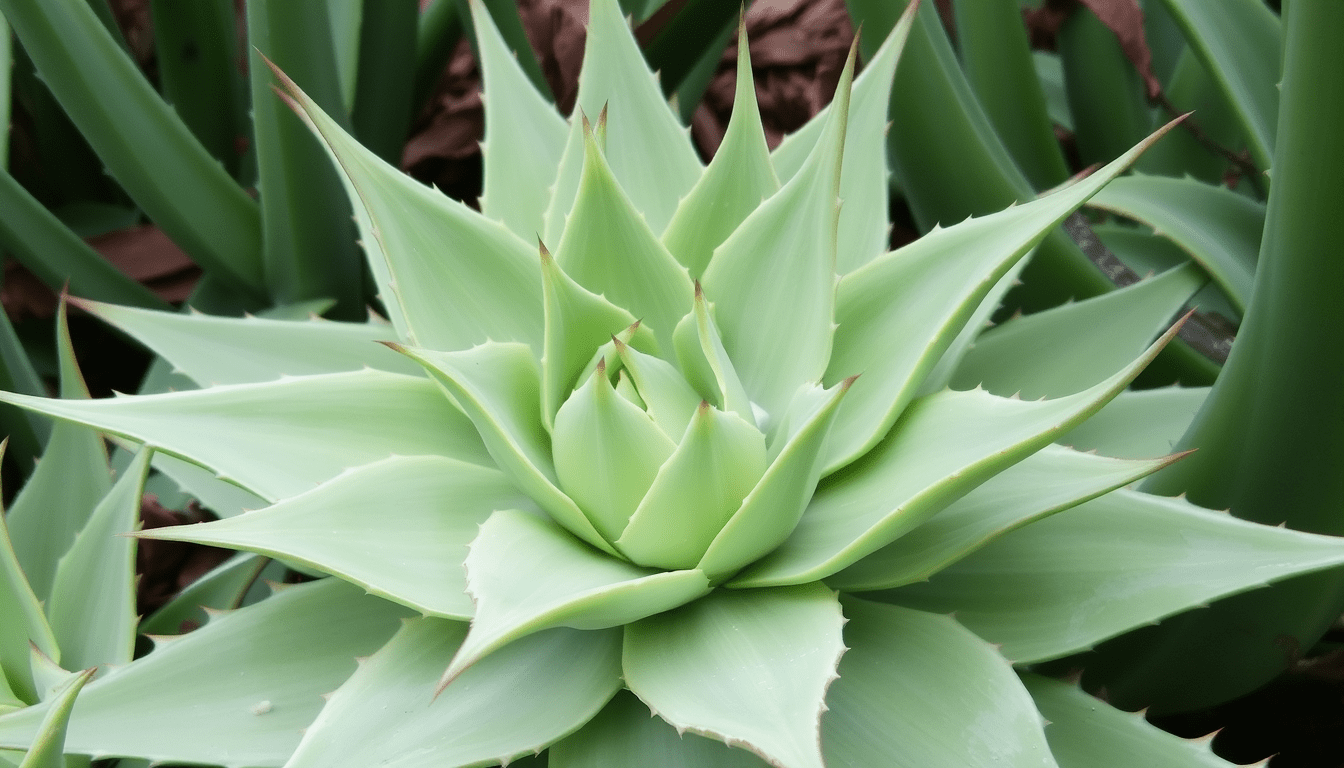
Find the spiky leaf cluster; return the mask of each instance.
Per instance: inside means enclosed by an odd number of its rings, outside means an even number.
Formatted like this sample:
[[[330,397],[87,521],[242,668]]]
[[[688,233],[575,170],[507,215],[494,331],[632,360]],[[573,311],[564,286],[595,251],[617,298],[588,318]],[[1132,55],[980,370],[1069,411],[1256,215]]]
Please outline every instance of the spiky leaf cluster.
[[[736,107],[721,150],[703,167],[648,71],[614,0],[594,0],[576,115],[566,122],[529,85],[479,4],[473,4],[486,91],[485,187],[480,213],[413,182],[360,146],[280,73],[284,95],[330,153],[350,195],[388,321],[365,325],[172,315],[80,301],[82,307],[147,343],[203,389],[107,400],[2,399],[149,447],[156,467],[205,499],[242,487],[255,502],[221,501],[222,521],[141,534],[253,551],[329,577],[228,615],[88,684],[65,734],[68,751],[236,766],[485,766],[544,751],[551,766],[1111,766],[1139,753],[1176,765],[1212,765],[1218,760],[1063,685],[1013,669],[1083,651],[1102,640],[1216,597],[1344,561],[1337,540],[1257,526],[1123,487],[1169,463],[1170,405],[1187,416],[1201,393],[1128,394],[1125,388],[1176,332],[1166,324],[1200,282],[1182,269],[1100,298],[981,330],[1036,242],[1135,160],[1143,145],[1086,178],[1032,202],[936,231],[887,253],[885,129],[892,78],[911,17],[908,13],[857,79],[852,55],[829,108],[771,152],[762,133],[743,39]],[[0,716],[0,746],[26,747],[53,706],[48,702]]]

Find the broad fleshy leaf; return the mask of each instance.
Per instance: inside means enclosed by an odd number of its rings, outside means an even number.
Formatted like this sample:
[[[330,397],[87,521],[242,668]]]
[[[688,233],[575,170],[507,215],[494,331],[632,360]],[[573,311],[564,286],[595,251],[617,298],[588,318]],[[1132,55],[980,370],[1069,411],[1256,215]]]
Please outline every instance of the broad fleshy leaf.
[[[468,416],[498,467],[544,510],[569,530],[595,546],[611,552],[610,547],[571,499],[557,487],[556,471],[551,460],[550,440],[540,419],[540,373],[535,359],[526,345],[489,342],[470,350],[446,353],[399,347],[401,351],[421,363],[440,386]]]
[[[561,270],[542,245],[540,255],[542,273],[545,328],[541,366],[542,371],[541,414],[548,428],[553,424],[554,415],[567,395],[573,390],[586,363],[592,359],[594,350],[637,322],[630,313],[582,287]],[[641,322],[636,332],[648,339],[652,336]]]
[[[490,458],[471,423],[443,397],[438,387],[428,380],[371,370],[281,380],[269,383],[221,386],[206,390],[84,401],[42,399],[0,391],[0,399],[57,418],[91,426],[191,460],[271,501],[303,492],[343,471],[393,455],[440,455],[490,467]]]
[[[862,72],[854,80],[844,143],[845,148],[840,177],[839,195],[842,202],[839,215],[836,270],[839,275],[847,274],[886,251],[889,236],[888,201],[890,171],[886,155],[886,139],[889,101],[896,67],[913,22],[916,6],[907,8],[875,54],[865,64]],[[801,128],[785,137],[770,156],[781,181],[791,179],[800,169],[821,135],[832,108],[829,103]]]
[[[1344,544],[1337,538],[1260,525],[1196,507],[1188,502],[1121,489],[1006,535],[936,575],[930,582],[883,593],[883,599],[934,612],[956,611],[958,621],[991,642],[1001,644],[1003,654],[1018,664],[1055,658],[1086,649],[1124,631],[1231,594],[1243,592],[1286,577],[1311,572],[1344,563]]]
[[[124,535],[134,531],[138,525],[144,481],[149,468],[151,449],[142,449],[113,487],[94,509],[88,521],[58,565],[46,609],[61,653],[61,662],[67,669],[83,669],[108,664],[124,664],[132,659],[137,624],[136,603],[135,542]]]
[[[709,593],[709,581],[698,570],[662,571],[635,566],[593,550],[547,518],[516,510],[500,509],[483,524],[463,565],[475,612],[469,633],[441,678],[440,687],[456,685],[453,681],[473,664],[511,642],[543,630],[561,626],[590,631],[617,627],[681,605]]]
[[[568,135],[568,126],[551,103],[537,91],[502,38],[483,2],[470,3],[483,82],[483,99],[486,116],[486,136],[482,141],[483,181],[479,207],[486,216],[500,221],[523,240],[530,240],[543,230],[544,215],[552,194],[551,184],[556,174]]]
[[[392,458],[349,471],[309,491],[269,507],[224,520],[196,525],[155,528],[141,533],[141,538],[192,542],[257,552],[335,575],[378,595],[428,614],[466,620],[474,613],[461,563],[479,526],[497,509],[535,509],[533,503],[514,488],[500,471],[446,458],[422,456]]]
[[[616,394],[607,377],[605,366],[600,364],[595,371],[558,411],[553,429],[555,467],[561,486],[585,512],[607,541],[618,539],[665,461],[673,454],[676,446],[639,407]]]
[[[396,330],[382,323],[344,323],[314,319],[303,323],[253,317],[237,318],[164,312],[72,299],[71,303],[123,331],[155,351],[202,387],[270,381],[284,377],[360,370],[366,367],[406,374],[420,374],[419,368],[377,341],[396,341]]]
[[[722,742],[690,733],[678,733],[674,727],[650,713],[649,709],[628,691],[620,691],[601,712],[576,733],[551,746],[548,752],[549,768],[609,768],[613,766],[641,765],[645,768],[766,768],[766,763],[757,756],[743,749],[732,748]]]
[[[731,412],[720,411],[702,400],[677,448],[662,466],[615,546],[638,564],[670,569],[695,568],[718,534],[765,473],[768,464],[765,437],[754,426]]]
[[[541,285],[530,247],[502,224],[479,215],[463,204],[417,182],[386,163],[347,134],[288,78],[276,71],[297,112],[307,121],[333,158],[352,201],[363,244],[383,303],[400,338],[411,343],[441,350],[463,349],[488,340],[525,342],[538,349],[541,341]]]
[[[630,374],[650,417],[669,439],[676,441],[680,440],[702,402],[701,396],[672,364],[660,358],[644,354],[623,342],[615,346],[623,371]]]
[[[828,474],[871,450],[890,429],[944,353],[996,283],[1059,223],[1135,160],[1144,149],[1171,128],[1171,123],[1135,148],[1082,181],[1045,197],[945,229],[937,229],[902,249],[884,255],[841,279],[837,288],[835,348],[825,374],[828,383],[856,374],[863,374],[837,418],[829,450]]]
[[[1265,205],[1225,187],[1212,185],[1190,178],[1133,175],[1117,179],[1097,194],[1089,204],[1142,222],[1152,227],[1155,233],[1168,238],[1179,246],[1208,273],[1231,301],[1238,312],[1244,312],[1251,293],[1264,225]]]
[[[702,734],[748,749],[781,768],[822,768],[820,721],[828,685],[835,679],[836,667],[845,648],[840,636],[844,619],[834,593],[818,583],[766,590],[721,590],[680,609],[626,625],[623,665],[627,686],[658,715],[678,729]]]
[[[995,476],[951,504],[922,525],[827,579],[828,585],[848,591],[885,589],[925,580],[1003,534],[1137,480],[1173,462],[1179,456],[1143,461],[1110,458],[1072,451],[1058,446],[1048,446]]]
[[[1189,741],[1161,730],[1147,722],[1142,713],[1130,713],[1119,710],[1069,684],[1030,673],[1021,673],[1022,681],[1046,722],[1045,733],[1053,753],[1061,768],[1126,768],[1137,765],[1166,765],[1193,768],[1231,768],[1233,764],[1218,757],[1211,751],[1212,739]]]
[[[1143,349],[1167,328],[1180,309],[1204,283],[1203,272],[1191,264],[1106,294],[1019,318],[981,333],[959,364],[950,384],[954,389],[969,389],[979,386],[1002,397],[1017,394],[1024,399],[1065,396],[1093,386],[1142,353]]]
[[[1091,415],[1125,388],[1179,329],[1175,325],[1141,357],[1104,382],[1077,394],[1048,401],[1027,402],[997,397],[979,390],[964,392],[948,391],[918,399],[906,409],[898,429],[862,460],[819,489],[788,540],[732,582],[743,587],[802,583],[827,577],[899,538],[986,480],[1036,452]]]
[[[66,751],[96,756],[137,756],[156,761],[214,764],[234,768],[282,765],[297,746],[301,732],[319,714],[322,694],[332,691],[355,669],[354,657],[371,653],[390,638],[407,609],[363,593],[337,579],[289,587],[254,606],[213,618],[207,625],[181,638],[160,638],[154,652],[85,686],[66,732]],[[30,744],[51,705],[46,702],[0,717],[0,747],[23,748]]]
[[[589,7],[589,27],[574,116],[571,120],[569,137],[557,173],[554,194],[545,217],[545,241],[556,242],[573,224],[565,220],[576,200],[580,174],[586,160],[580,114],[596,115],[607,108],[609,131],[604,150],[612,172],[655,234],[662,232],[682,199],[704,172],[687,133],[667,103],[655,77],[650,71],[616,0],[593,0]],[[639,308],[626,307],[639,314]]]
[[[836,231],[839,209],[839,183],[856,49],[852,49],[836,90],[835,107],[817,144],[800,171],[773,196],[757,207],[715,251],[702,279],[705,295],[715,303],[715,320],[723,335],[724,345],[753,403],[777,419],[801,385],[819,382],[830,358],[835,318]]]
[[[1139,459],[1156,457],[1173,451],[1209,394],[1208,387],[1169,387],[1143,390],[1128,390],[1120,394],[1096,414],[1058,439],[1059,443],[1085,451],[1094,450],[1106,456]]]
[[[922,768],[929,766],[957,766],[963,768],[1055,768],[1035,705],[1008,663],[993,648],[949,618],[846,597],[842,606],[849,621],[843,634],[849,649],[839,665],[839,677],[826,698],[829,708],[822,721],[822,745],[829,765]]]
[[[64,756],[65,737],[69,719],[77,697],[86,683],[92,678],[95,669],[88,669],[72,679],[50,706],[33,743],[18,768],[67,768],[67,762]]]
[[[685,270],[658,240],[642,212],[622,189],[594,135],[584,128],[583,169],[574,206],[555,252],[558,265],[578,283],[629,311],[643,323],[650,325],[662,349],[671,349],[672,330],[691,304],[693,294],[692,283]]]
[[[378,763],[406,768],[448,768],[508,763],[522,755],[534,753],[578,728],[600,710],[620,687],[620,633],[616,630],[585,632],[560,628],[536,634],[509,645],[465,671],[456,683],[435,697],[435,682],[444,662],[461,642],[466,630],[465,624],[432,618],[411,619],[387,645],[366,661],[334,695],[305,735],[286,768],[364,768]]]
[[[773,168],[755,95],[755,82],[751,65],[745,23],[739,25],[737,70],[733,110],[721,144],[699,180],[678,206],[661,241],[696,280],[702,276],[716,248],[766,199],[776,193],[780,185]]]
[[[825,441],[841,402],[853,381],[848,380],[828,390],[815,387],[800,391],[770,449],[770,465],[759,481],[715,538],[697,566],[716,581],[727,577],[747,564],[768,553],[788,538],[803,515],[820,477]]]
[[[157,451],[151,461],[152,467],[164,477],[176,484],[181,491],[195,498],[202,506],[221,518],[233,517],[246,511],[258,509],[267,506],[268,502],[255,494],[235,484],[222,480],[211,471],[191,462]],[[134,450],[137,444],[123,438],[114,438],[113,442],[128,450]]]
[[[724,410],[732,411],[757,426],[761,426],[757,413],[724,347],[720,333],[712,314],[711,308],[697,282],[693,310],[680,320],[674,331],[674,346],[678,362],[686,379],[704,399]]]

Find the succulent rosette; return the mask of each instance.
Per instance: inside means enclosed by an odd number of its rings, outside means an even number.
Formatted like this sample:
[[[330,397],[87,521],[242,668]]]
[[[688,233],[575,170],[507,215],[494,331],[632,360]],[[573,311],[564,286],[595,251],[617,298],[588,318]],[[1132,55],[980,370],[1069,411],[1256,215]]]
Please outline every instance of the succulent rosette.
[[[1344,561],[1337,540],[1258,526],[1124,487],[1174,460],[1167,449],[1202,391],[1125,392],[1176,331],[1166,325],[1201,282],[1181,269],[1104,297],[982,329],[1035,244],[1134,160],[1142,146],[1080,181],[1011,209],[942,229],[889,253],[884,133],[893,76],[914,12],[905,15],[856,79],[852,55],[829,108],[771,152],[764,141],[745,43],[741,41],[736,106],[720,151],[703,167],[640,54],[614,0],[593,0],[576,116],[566,122],[528,83],[478,2],[474,4],[488,124],[480,213],[416,183],[360,146],[281,74],[282,93],[328,149],[348,189],[388,321],[353,324],[175,315],[78,302],[167,358],[202,389],[106,400],[3,399],[152,448],[155,467],[209,503],[223,520],[141,534],[248,550],[327,577],[222,616],[85,686],[66,735],[69,751],[237,766],[470,766],[537,758],[555,766],[1004,766],[1215,765],[1216,757],[1026,667],[1088,649],[1100,641],[1225,594]],[[0,716],[0,746],[25,744],[47,704]]]

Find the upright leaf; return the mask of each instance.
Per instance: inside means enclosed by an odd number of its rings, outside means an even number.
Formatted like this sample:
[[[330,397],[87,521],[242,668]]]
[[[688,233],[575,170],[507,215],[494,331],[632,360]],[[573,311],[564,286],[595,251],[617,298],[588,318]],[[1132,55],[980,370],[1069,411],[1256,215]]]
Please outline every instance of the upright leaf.
[[[95,670],[90,669],[74,677],[54,701],[40,727],[33,743],[18,768],[67,768],[67,762],[64,756],[65,737],[69,719],[77,697],[84,686],[93,675]]]

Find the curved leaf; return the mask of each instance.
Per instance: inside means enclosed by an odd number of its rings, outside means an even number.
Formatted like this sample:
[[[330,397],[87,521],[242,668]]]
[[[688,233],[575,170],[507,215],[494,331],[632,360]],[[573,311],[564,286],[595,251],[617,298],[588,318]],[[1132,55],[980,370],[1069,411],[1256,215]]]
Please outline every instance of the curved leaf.
[[[1232,764],[1213,754],[1211,738],[1189,741],[1163,731],[1148,723],[1141,713],[1129,713],[1114,708],[1072,685],[1024,672],[1021,679],[1047,723],[1045,731],[1051,750],[1062,768],[1124,768],[1135,765],[1162,765],[1192,768],[1231,768]]]
[[[743,749],[734,749],[721,742],[691,733],[678,733],[676,729],[651,713],[633,694],[621,690],[602,711],[577,732],[555,744],[548,750],[549,768],[606,768],[610,766],[639,765],[649,768],[766,768],[766,764],[758,757]]]
[[[429,614],[465,620],[474,614],[462,567],[468,544],[494,509],[534,508],[529,499],[513,489],[500,471],[440,457],[393,457],[344,473],[311,490],[270,507],[223,520],[198,525],[165,527],[142,531],[141,538],[190,542],[252,551],[293,562],[336,576],[365,588],[369,592]]]
[[[0,679],[0,683],[23,702],[35,703],[39,696],[39,689],[34,680],[29,660],[31,647],[47,655],[59,655],[59,650],[38,598],[31,588],[17,559],[8,533],[6,516],[0,514],[0,614],[8,618],[0,624]]]
[[[202,387],[269,381],[284,377],[360,370],[367,367],[404,374],[419,374],[421,369],[378,342],[397,340],[394,328],[373,322],[360,324],[315,320],[300,322],[252,317],[238,318],[150,311],[71,298],[71,303],[125,332],[153,350]]]
[[[1209,388],[1169,387],[1149,390],[1129,390],[1121,393],[1096,414],[1059,438],[1057,442],[1085,451],[1094,450],[1106,456],[1136,459],[1151,458],[1172,452],[1208,396]]]
[[[934,612],[956,611],[958,621],[991,642],[1001,644],[1003,654],[1019,664],[1055,658],[1086,649],[1107,638],[1226,595],[1243,592],[1289,576],[1316,571],[1344,563],[1344,542],[1336,538],[1245,522],[1227,514],[1203,510],[1184,501],[1121,489],[1006,535],[941,572],[928,583],[910,585],[886,594],[888,600]]]
[[[1000,396],[1020,395],[1024,399],[1065,396],[1095,385],[1140,354],[1150,342],[1168,328],[1174,316],[1204,282],[1203,273],[1195,266],[1185,266],[1106,294],[1017,318],[982,333],[963,357],[952,378],[951,386],[959,390],[980,386]]]
[[[950,618],[847,598],[842,602],[846,617],[845,642],[850,648],[839,665],[839,676],[828,696],[829,709],[822,721],[822,744],[829,765],[854,766],[955,766],[967,768],[1053,768],[1055,764],[1046,743],[1039,714],[1011,668],[993,648],[958,625]]]
[[[59,562],[46,608],[54,635],[61,650],[61,662],[66,668],[81,669],[108,664],[124,664],[132,659],[138,618],[136,611],[136,549],[134,541],[124,535],[134,531],[139,521],[142,493],[152,450],[142,449],[114,486],[95,508],[74,542]]]
[[[179,638],[159,638],[156,651],[85,686],[67,730],[66,752],[99,756],[138,756],[157,762],[205,763],[235,768],[282,765],[297,746],[302,731],[321,710],[321,695],[332,691],[355,670],[354,657],[371,653],[388,640],[408,610],[386,601],[367,596],[337,579],[285,588],[255,606],[212,618],[207,625]],[[0,717],[0,747],[27,748],[52,703],[46,702]]]
[[[1176,243],[1207,271],[1240,313],[1244,312],[1252,289],[1264,223],[1265,205],[1224,187],[1210,185],[1193,179],[1135,175],[1118,179],[1094,196],[1089,205],[1136,219],[1152,227],[1156,233]]]
[[[595,630],[617,627],[684,604],[709,592],[709,583],[701,572],[690,570],[667,572],[638,567],[592,550],[550,520],[517,510],[499,509],[481,527],[464,563],[468,589],[476,608],[469,633],[440,679],[440,689],[453,686],[455,679],[482,658],[523,637],[555,627]]]
[[[599,712],[620,686],[619,633],[614,630],[592,632],[558,629],[532,635],[508,646],[464,672],[458,682],[435,697],[434,683],[444,663],[461,641],[466,629],[464,624],[433,618],[408,620],[399,633],[337,690],[305,736],[285,768],[363,768],[380,762],[406,768],[447,768],[508,763],[520,756],[536,752],[579,727]]]
[[[645,215],[623,189],[592,133],[584,128],[582,173],[573,207],[556,251],[556,262],[578,283],[634,314],[642,323],[648,323],[658,339],[660,348],[671,349],[671,333],[692,302],[692,284],[685,270],[658,240]]]
[[[1056,446],[1048,446],[986,481],[914,530],[827,579],[830,586],[852,592],[892,588],[924,580],[1008,532],[1132,482],[1164,467],[1179,457],[1140,461],[1108,458],[1081,453]]]
[[[841,167],[856,50],[852,49],[837,88],[834,108],[823,132],[801,170],[774,195],[757,207],[715,251],[702,280],[706,296],[715,302],[716,321],[723,334],[723,343],[752,401],[777,420],[801,385],[820,381],[831,353],[835,311],[836,234]]]
[[[502,224],[486,218],[461,203],[423,185],[389,165],[352,138],[280,71],[275,71],[294,106],[328,150],[338,168],[353,205],[363,245],[383,303],[400,338],[418,345],[441,350],[459,350],[487,340],[521,341],[539,349],[541,338],[541,283],[530,248]]]
[[[555,177],[568,136],[568,126],[551,103],[534,87],[516,57],[509,49],[484,5],[473,1],[470,5],[483,83],[483,99],[486,116],[486,136],[481,142],[483,166],[483,190],[479,201],[481,210],[486,216],[500,221],[523,240],[530,240],[543,230],[544,216],[552,194],[551,184]]]
[[[767,590],[721,590],[680,609],[626,625],[623,665],[627,685],[650,709],[679,730],[688,730],[744,747],[782,768],[822,768],[820,720],[826,694],[844,647],[840,636],[844,618],[833,592],[818,583]]]
[[[680,201],[700,178],[702,167],[686,131],[668,105],[654,75],[650,72],[616,0],[594,0],[589,7],[589,27],[575,110],[566,147],[557,174],[555,191],[545,217],[545,241],[556,242],[570,226],[566,219],[576,199],[580,173],[585,164],[585,143],[579,114],[596,115],[607,108],[609,131],[604,151],[613,175],[655,235],[664,231]]]
[[[721,144],[695,186],[680,202],[662,237],[662,242],[696,280],[702,276],[714,252],[762,202],[780,189],[772,166],[756,97],[745,23],[739,25],[736,83],[732,113]]]
[[[734,585],[757,586],[800,583],[828,577],[904,535],[983,482],[1044,447],[1074,425],[1079,424],[1122,390],[1176,333],[1176,325],[1141,357],[1107,380],[1083,392],[1054,400],[1027,402],[996,397],[978,390],[969,392],[948,391],[918,399],[908,408],[896,430],[871,453],[817,491],[794,531],[784,543],[734,581]]]
[[[283,380],[270,383],[221,386],[206,390],[84,401],[44,399],[0,392],[0,400],[68,421],[89,425],[198,463],[270,501],[300,493],[348,469],[395,455],[441,455],[489,467],[491,461],[470,422],[446,400],[432,381],[370,370]]]
[[[33,742],[18,768],[67,768],[67,762],[64,756],[65,737],[69,719],[77,697],[86,683],[93,677],[95,670],[89,669],[72,678],[65,688],[52,702]]]

